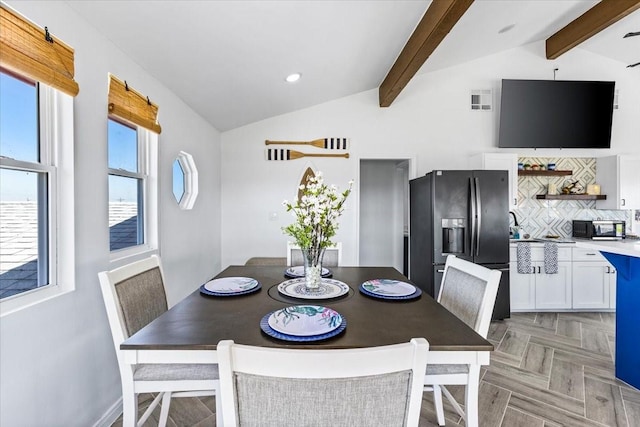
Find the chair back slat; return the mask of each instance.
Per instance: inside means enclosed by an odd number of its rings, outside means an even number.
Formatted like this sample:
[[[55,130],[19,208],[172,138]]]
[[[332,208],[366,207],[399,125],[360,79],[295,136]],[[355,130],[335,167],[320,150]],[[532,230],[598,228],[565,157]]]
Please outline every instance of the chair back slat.
[[[487,285],[487,281],[479,278],[454,267],[449,267],[446,277],[442,286],[442,291],[440,297],[440,303],[451,312],[476,331],[480,319],[481,307]]]
[[[344,426],[359,425],[366,419],[368,426],[404,426],[407,418],[408,404],[407,398],[411,391],[411,370],[406,370],[387,374],[355,378],[336,378],[323,380],[313,379],[268,377],[241,373],[235,373],[235,383],[238,402],[238,420],[240,426],[274,426],[289,425],[294,419],[296,425],[306,425],[311,426],[323,424]]]
[[[417,427],[422,399],[423,379],[426,370],[429,345],[425,338],[415,338],[407,343],[367,348],[319,350],[256,347],[236,344],[228,340],[219,342],[217,348],[219,366],[223,417],[227,426],[279,426],[293,424],[297,426],[336,425],[345,426],[404,426]]]
[[[116,303],[119,304],[124,320],[124,324],[127,336],[131,336],[163,313],[168,309],[166,296],[161,272],[159,266],[145,271],[123,280],[115,284],[115,288],[117,296]]]
[[[483,337],[487,336],[492,313],[494,308],[501,275],[501,271],[492,269],[449,255],[447,259],[438,297],[438,302],[459,318]]]

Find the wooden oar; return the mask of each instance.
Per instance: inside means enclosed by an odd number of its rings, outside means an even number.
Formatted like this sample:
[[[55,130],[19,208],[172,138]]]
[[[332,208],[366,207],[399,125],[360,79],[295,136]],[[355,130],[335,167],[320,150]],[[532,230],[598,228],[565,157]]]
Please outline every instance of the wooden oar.
[[[293,160],[305,157],[336,157],[349,158],[349,153],[339,154],[325,154],[307,153],[303,153],[298,151],[287,149],[266,149],[266,160],[272,161],[273,160],[277,161],[284,160]]]
[[[330,149],[348,149],[348,138],[324,138],[310,141],[278,141],[266,140],[264,145],[271,145],[275,144],[280,145],[309,145],[314,146],[319,148]]]

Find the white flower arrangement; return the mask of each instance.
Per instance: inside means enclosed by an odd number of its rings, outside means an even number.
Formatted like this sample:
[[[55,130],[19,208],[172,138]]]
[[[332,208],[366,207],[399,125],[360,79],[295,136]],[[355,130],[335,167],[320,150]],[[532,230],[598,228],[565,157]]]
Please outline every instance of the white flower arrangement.
[[[341,193],[335,185],[328,186],[324,182],[322,172],[318,172],[315,177],[310,177],[305,184],[299,187],[303,195],[294,203],[290,203],[286,199],[283,203],[287,211],[292,213],[295,218],[295,222],[283,228],[284,232],[294,238],[297,244],[303,251],[307,251],[309,259],[313,265],[317,265],[323,249],[332,245],[331,237],[335,236],[338,226],[338,219],[343,211],[345,202],[351,191],[353,180],[349,182],[349,188]]]

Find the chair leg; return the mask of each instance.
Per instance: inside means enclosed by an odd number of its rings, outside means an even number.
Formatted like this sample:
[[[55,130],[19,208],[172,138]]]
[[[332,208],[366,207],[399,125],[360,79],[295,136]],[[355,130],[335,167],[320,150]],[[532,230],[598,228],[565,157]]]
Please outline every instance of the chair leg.
[[[433,385],[433,389],[434,405],[436,411],[438,426],[444,426],[445,424],[444,411],[442,397],[442,391],[440,385]]]
[[[123,427],[136,427],[136,422],[138,414],[138,395],[132,392],[128,393],[126,391],[123,395]]]
[[[159,423],[159,427],[165,427],[168,419],[169,410],[171,401],[171,392],[164,392],[163,395],[161,407],[161,411]]]
[[[456,411],[462,418],[465,422],[466,424],[466,415],[464,410],[455,399],[451,393],[449,391],[443,384],[441,387],[442,392],[447,398]]]
[[[216,414],[216,426],[224,426],[222,415],[222,408],[220,395],[219,386],[217,390],[216,388],[215,398]]]

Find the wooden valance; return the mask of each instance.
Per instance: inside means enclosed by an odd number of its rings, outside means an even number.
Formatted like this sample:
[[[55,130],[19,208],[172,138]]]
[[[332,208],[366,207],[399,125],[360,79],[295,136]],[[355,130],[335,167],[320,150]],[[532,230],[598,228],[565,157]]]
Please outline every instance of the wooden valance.
[[[161,126],[157,123],[158,106],[150,101],[148,97],[146,97],[133,89],[125,82],[121,81],[112,75],[110,75],[108,102],[108,107],[109,113],[131,123],[145,128],[156,133],[161,133]]]
[[[72,96],[76,96],[79,91],[78,85],[74,80],[74,50],[53,36],[45,29],[38,27],[4,6],[0,6],[0,66],[31,79],[41,82]]]

